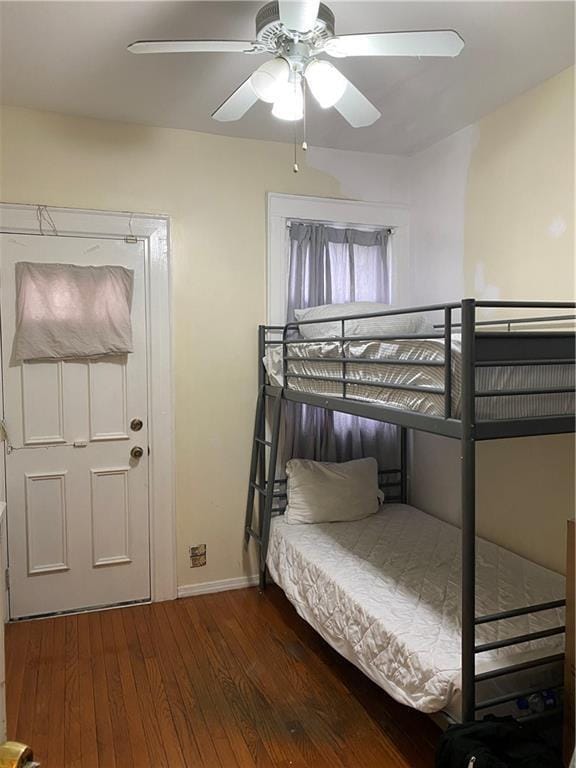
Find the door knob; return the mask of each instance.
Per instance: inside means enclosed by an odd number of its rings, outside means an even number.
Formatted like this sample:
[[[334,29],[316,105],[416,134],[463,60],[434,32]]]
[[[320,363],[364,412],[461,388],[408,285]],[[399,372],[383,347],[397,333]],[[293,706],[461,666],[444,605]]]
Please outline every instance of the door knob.
[[[139,446],[135,446],[131,449],[130,453],[131,457],[135,459],[139,459],[143,456],[144,452],[143,448]]]

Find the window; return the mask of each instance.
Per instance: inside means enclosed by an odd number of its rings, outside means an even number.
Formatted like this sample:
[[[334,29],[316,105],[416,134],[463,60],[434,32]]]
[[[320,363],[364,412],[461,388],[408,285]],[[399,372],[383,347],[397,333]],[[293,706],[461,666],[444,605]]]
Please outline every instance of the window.
[[[289,252],[287,315],[286,320],[294,320],[294,309],[329,304],[369,301],[390,304],[390,287],[388,250],[389,230],[380,228],[372,230],[330,226],[317,222],[291,221],[289,225]],[[396,450],[396,429],[391,426],[337,412],[330,412],[290,402],[286,410],[286,458],[292,456],[322,460],[339,461],[366,456],[373,456],[381,462],[387,462],[391,451]]]
[[[314,222],[290,221],[289,226],[289,254],[287,319],[293,320],[293,309],[329,304],[367,301],[390,303],[390,274],[388,252],[389,230],[381,228],[369,230],[344,227],[336,227]]]

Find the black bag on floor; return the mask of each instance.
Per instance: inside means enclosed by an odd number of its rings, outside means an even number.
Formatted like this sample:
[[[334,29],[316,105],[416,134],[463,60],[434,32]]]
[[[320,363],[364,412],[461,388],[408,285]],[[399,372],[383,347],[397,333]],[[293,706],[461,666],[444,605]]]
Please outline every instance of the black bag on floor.
[[[436,757],[436,768],[562,768],[562,762],[558,753],[539,738],[533,727],[523,725],[510,718],[491,718],[480,722],[450,726],[443,735],[439,744]]]

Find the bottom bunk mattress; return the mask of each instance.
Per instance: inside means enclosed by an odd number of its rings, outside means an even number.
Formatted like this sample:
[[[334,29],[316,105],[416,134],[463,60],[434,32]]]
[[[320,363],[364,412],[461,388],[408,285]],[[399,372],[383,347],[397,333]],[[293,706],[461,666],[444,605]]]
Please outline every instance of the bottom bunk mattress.
[[[352,662],[395,699],[428,714],[444,710],[458,720],[460,712],[461,623],[460,618],[460,530],[407,504],[384,504],[378,513],[359,521],[317,524],[287,524],[282,516],[273,519],[267,561],[270,574],[302,616],[343,656]],[[478,538],[477,559],[476,616],[563,598],[565,589],[564,577],[491,543]],[[484,643],[562,625],[565,621],[563,608],[477,626],[476,643]],[[477,673],[565,650],[563,635],[478,654],[476,663]],[[480,692],[482,698],[495,690]],[[502,685],[500,678],[491,685]]]

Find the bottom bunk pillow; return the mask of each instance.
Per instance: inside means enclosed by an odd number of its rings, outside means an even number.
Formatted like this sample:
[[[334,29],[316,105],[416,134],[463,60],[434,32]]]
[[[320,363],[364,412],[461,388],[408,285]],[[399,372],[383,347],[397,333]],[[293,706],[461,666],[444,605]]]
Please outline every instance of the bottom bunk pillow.
[[[323,462],[301,459],[291,459],[286,464],[287,486],[287,505],[284,518],[288,524],[298,524],[339,522],[359,520],[378,512],[383,495],[378,486],[378,466],[375,458],[364,458],[341,463]]]

